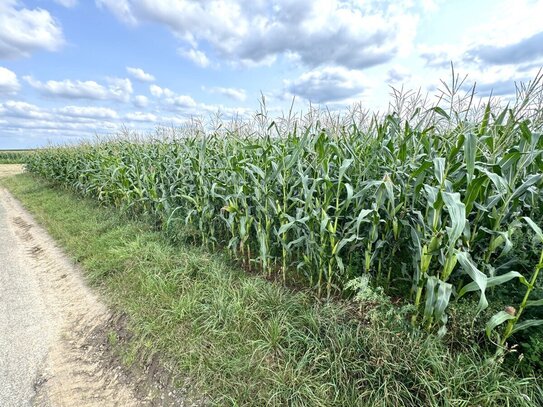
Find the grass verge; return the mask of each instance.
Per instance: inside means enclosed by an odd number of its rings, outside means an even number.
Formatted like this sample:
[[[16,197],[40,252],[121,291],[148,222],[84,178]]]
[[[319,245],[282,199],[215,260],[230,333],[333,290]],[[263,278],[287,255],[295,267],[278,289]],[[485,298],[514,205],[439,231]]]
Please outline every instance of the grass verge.
[[[535,379],[521,378],[492,359],[487,359],[475,351],[451,352],[436,338],[408,329],[402,316],[392,308],[384,306],[370,311],[361,319],[349,304],[318,302],[307,292],[292,292],[279,285],[258,277],[248,275],[221,256],[187,245],[172,245],[162,233],[152,230],[148,224],[127,219],[112,209],[100,207],[65,190],[56,189],[26,173],[0,181],[33,213],[35,217],[83,268],[90,283],[100,288],[109,303],[127,316],[131,339],[123,348],[125,362],[139,362],[158,356],[178,379],[190,377],[195,389],[205,394],[211,405],[276,406],[387,406],[454,405],[517,406],[542,405],[543,399],[541,389]]]

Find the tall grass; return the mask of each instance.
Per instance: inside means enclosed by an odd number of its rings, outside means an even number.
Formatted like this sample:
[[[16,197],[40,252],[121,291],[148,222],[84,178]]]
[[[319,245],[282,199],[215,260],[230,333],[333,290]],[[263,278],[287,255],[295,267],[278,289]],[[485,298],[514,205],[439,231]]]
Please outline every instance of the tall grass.
[[[184,128],[169,131],[159,128],[155,137],[130,134],[103,142],[39,150],[28,159],[28,170],[131,213],[151,216],[173,236],[180,229],[193,231],[194,239],[211,248],[224,247],[248,269],[308,284],[321,297],[341,292],[346,283],[362,276],[374,287],[383,286],[390,295],[399,296],[416,307],[412,322],[442,334],[446,331],[448,303],[475,296],[480,310],[487,308],[496,286],[506,284],[525,289],[523,301],[497,313],[486,325],[489,337],[501,333],[497,341],[501,346],[513,332],[542,324],[542,319],[521,320],[523,308],[541,306],[541,298],[532,298],[541,264],[538,244],[526,255],[533,264],[532,270],[521,268],[512,254],[517,235],[541,237],[539,226],[543,220],[543,150],[542,125],[543,75],[539,74],[532,82],[518,86],[516,100],[504,106],[494,99],[479,102],[474,88],[465,91],[465,82],[453,73],[451,84],[443,83],[437,102],[432,104],[418,93],[394,91],[388,114],[372,114],[356,106],[346,114],[333,114],[328,111],[311,110],[305,115],[289,115],[271,121],[263,106],[252,122],[227,122],[210,129],[197,122]]]

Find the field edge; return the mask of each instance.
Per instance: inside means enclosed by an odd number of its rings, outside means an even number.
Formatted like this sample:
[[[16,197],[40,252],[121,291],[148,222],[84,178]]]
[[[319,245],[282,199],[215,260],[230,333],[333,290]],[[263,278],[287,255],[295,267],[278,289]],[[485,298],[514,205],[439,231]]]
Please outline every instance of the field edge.
[[[247,274],[221,258],[197,247],[169,244],[162,234],[143,222],[129,221],[117,212],[80,198],[65,189],[54,189],[47,183],[26,174],[0,180],[83,268],[90,283],[100,289],[109,304],[128,321],[125,329],[115,328],[105,334],[125,365],[161,362],[179,383],[193,388],[193,393],[207,394],[212,404],[255,405],[361,405],[410,405],[421,403],[443,405],[450,401],[489,405],[537,405],[542,396],[540,386],[530,379],[518,378],[512,373],[486,363],[474,353],[463,355],[449,353],[436,339],[413,332],[401,334],[384,314],[374,314],[362,327],[341,304],[317,302],[305,292],[291,293],[277,284]]]

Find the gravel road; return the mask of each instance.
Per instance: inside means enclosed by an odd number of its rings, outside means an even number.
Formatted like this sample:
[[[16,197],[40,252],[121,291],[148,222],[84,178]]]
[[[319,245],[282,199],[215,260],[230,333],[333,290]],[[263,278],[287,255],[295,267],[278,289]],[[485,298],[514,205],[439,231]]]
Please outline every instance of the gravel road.
[[[149,405],[146,401],[136,396],[136,392],[124,378],[119,367],[104,366],[100,351],[89,339],[89,335],[109,317],[108,310],[85,284],[77,267],[68,259],[47,234],[6,190],[0,187],[0,407],[49,406],[53,407],[86,406],[136,406]],[[22,170],[20,166],[0,166],[0,177]]]
[[[34,384],[55,334],[58,329],[58,325],[54,319],[49,318],[47,306],[41,295],[41,289],[26,261],[26,254],[18,244],[18,240],[10,223],[5,206],[2,201],[0,205],[0,384],[0,406],[28,406],[34,394]]]

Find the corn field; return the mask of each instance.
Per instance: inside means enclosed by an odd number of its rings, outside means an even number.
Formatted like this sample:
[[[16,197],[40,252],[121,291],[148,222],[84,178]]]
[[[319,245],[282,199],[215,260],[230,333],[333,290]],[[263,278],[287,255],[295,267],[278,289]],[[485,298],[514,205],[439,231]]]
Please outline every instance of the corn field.
[[[438,100],[432,104],[418,93],[394,91],[388,114],[378,115],[354,106],[346,115],[311,109],[306,115],[290,115],[271,121],[263,106],[252,122],[232,121],[209,128],[195,122],[183,129],[159,129],[155,135],[139,136],[131,134],[74,147],[51,147],[37,151],[27,159],[27,170],[134,215],[151,216],[165,231],[192,234],[195,240],[211,249],[225,249],[247,269],[308,285],[321,297],[340,294],[348,282],[363,277],[392,295],[400,296],[418,309],[412,322],[444,334],[447,322],[448,303],[474,297],[482,310],[489,306],[488,296],[496,286],[506,284],[520,286],[525,294],[522,302],[494,315],[487,323],[487,333],[503,345],[509,336],[520,330],[542,324],[543,320],[522,318],[525,308],[543,306],[543,298],[534,298],[543,261],[541,225],[543,221],[543,151],[542,76],[518,87],[516,100],[506,106],[492,99],[478,103],[474,90],[464,91],[464,82],[453,74],[452,84],[444,84]],[[519,234],[532,240],[531,269],[519,269],[511,257]]]
[[[23,163],[26,157],[30,152],[30,150],[0,150],[0,164],[8,164]]]

